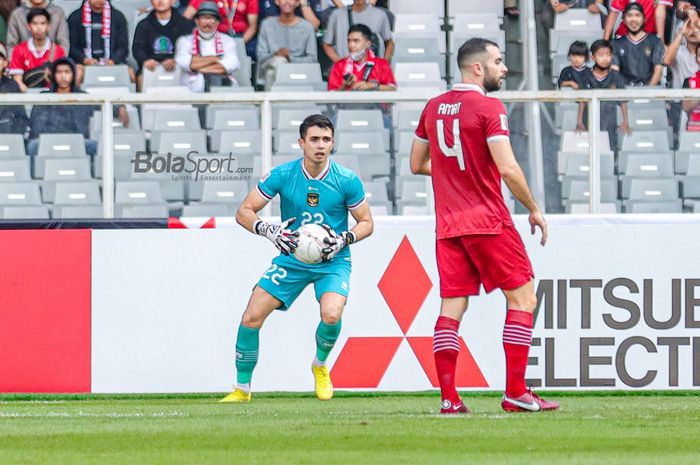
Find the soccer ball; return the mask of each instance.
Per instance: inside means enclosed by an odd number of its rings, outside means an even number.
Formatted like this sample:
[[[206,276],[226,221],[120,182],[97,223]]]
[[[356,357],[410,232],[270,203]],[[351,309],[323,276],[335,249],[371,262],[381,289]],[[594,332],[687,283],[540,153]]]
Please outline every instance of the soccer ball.
[[[315,224],[305,224],[298,229],[299,235],[297,239],[298,245],[294,252],[294,256],[300,261],[307,264],[316,264],[322,262],[322,251],[327,245],[323,242],[324,238],[329,238],[328,232],[322,226]]]

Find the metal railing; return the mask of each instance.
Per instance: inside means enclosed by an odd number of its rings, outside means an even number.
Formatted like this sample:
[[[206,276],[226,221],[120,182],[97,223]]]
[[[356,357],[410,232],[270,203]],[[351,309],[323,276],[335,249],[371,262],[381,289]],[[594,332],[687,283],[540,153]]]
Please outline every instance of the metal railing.
[[[114,183],[112,111],[114,105],[123,104],[255,104],[261,106],[261,152],[263,173],[272,167],[272,105],[279,103],[304,103],[315,104],[424,102],[438,94],[434,89],[403,89],[396,92],[357,93],[329,92],[210,93],[206,94],[175,93],[129,94],[111,97],[101,94],[3,94],[0,104],[5,105],[14,104],[33,105],[53,104],[102,105],[103,213],[105,218],[112,218],[114,214]],[[506,102],[583,102],[588,103],[589,153],[590,213],[600,213],[600,166],[599,159],[600,101],[678,100],[689,99],[700,99],[700,90],[686,89],[631,88],[619,90],[546,91],[502,91],[490,95]]]

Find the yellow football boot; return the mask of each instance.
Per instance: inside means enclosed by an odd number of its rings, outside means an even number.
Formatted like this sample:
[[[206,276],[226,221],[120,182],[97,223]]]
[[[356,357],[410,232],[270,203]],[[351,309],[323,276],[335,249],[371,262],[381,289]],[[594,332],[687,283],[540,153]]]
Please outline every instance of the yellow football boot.
[[[244,391],[240,389],[236,388],[235,390],[219,401],[219,403],[246,403],[251,401],[252,394]]]
[[[312,371],[315,381],[315,391],[316,395],[319,400],[330,400],[333,396],[333,387],[328,369],[326,366],[322,366],[312,365]]]

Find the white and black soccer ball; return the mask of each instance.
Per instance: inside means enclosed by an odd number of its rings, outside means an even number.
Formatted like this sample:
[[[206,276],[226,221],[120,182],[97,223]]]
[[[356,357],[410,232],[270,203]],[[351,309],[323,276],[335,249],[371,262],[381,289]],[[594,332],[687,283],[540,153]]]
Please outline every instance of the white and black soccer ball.
[[[328,246],[324,243],[324,239],[330,237],[326,229],[317,224],[306,224],[297,229],[299,235],[297,239],[298,245],[294,252],[294,256],[300,261],[307,264],[316,264],[322,262],[322,250]]]

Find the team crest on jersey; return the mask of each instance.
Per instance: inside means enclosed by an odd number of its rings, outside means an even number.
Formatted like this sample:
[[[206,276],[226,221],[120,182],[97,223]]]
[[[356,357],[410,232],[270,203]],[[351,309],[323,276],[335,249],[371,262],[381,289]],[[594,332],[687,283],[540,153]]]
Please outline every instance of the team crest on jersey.
[[[312,207],[314,207],[318,206],[320,197],[318,192],[308,192],[307,195],[307,204]]]
[[[650,57],[652,53],[652,51],[650,47],[645,47],[644,49],[644,53],[646,57]]]

